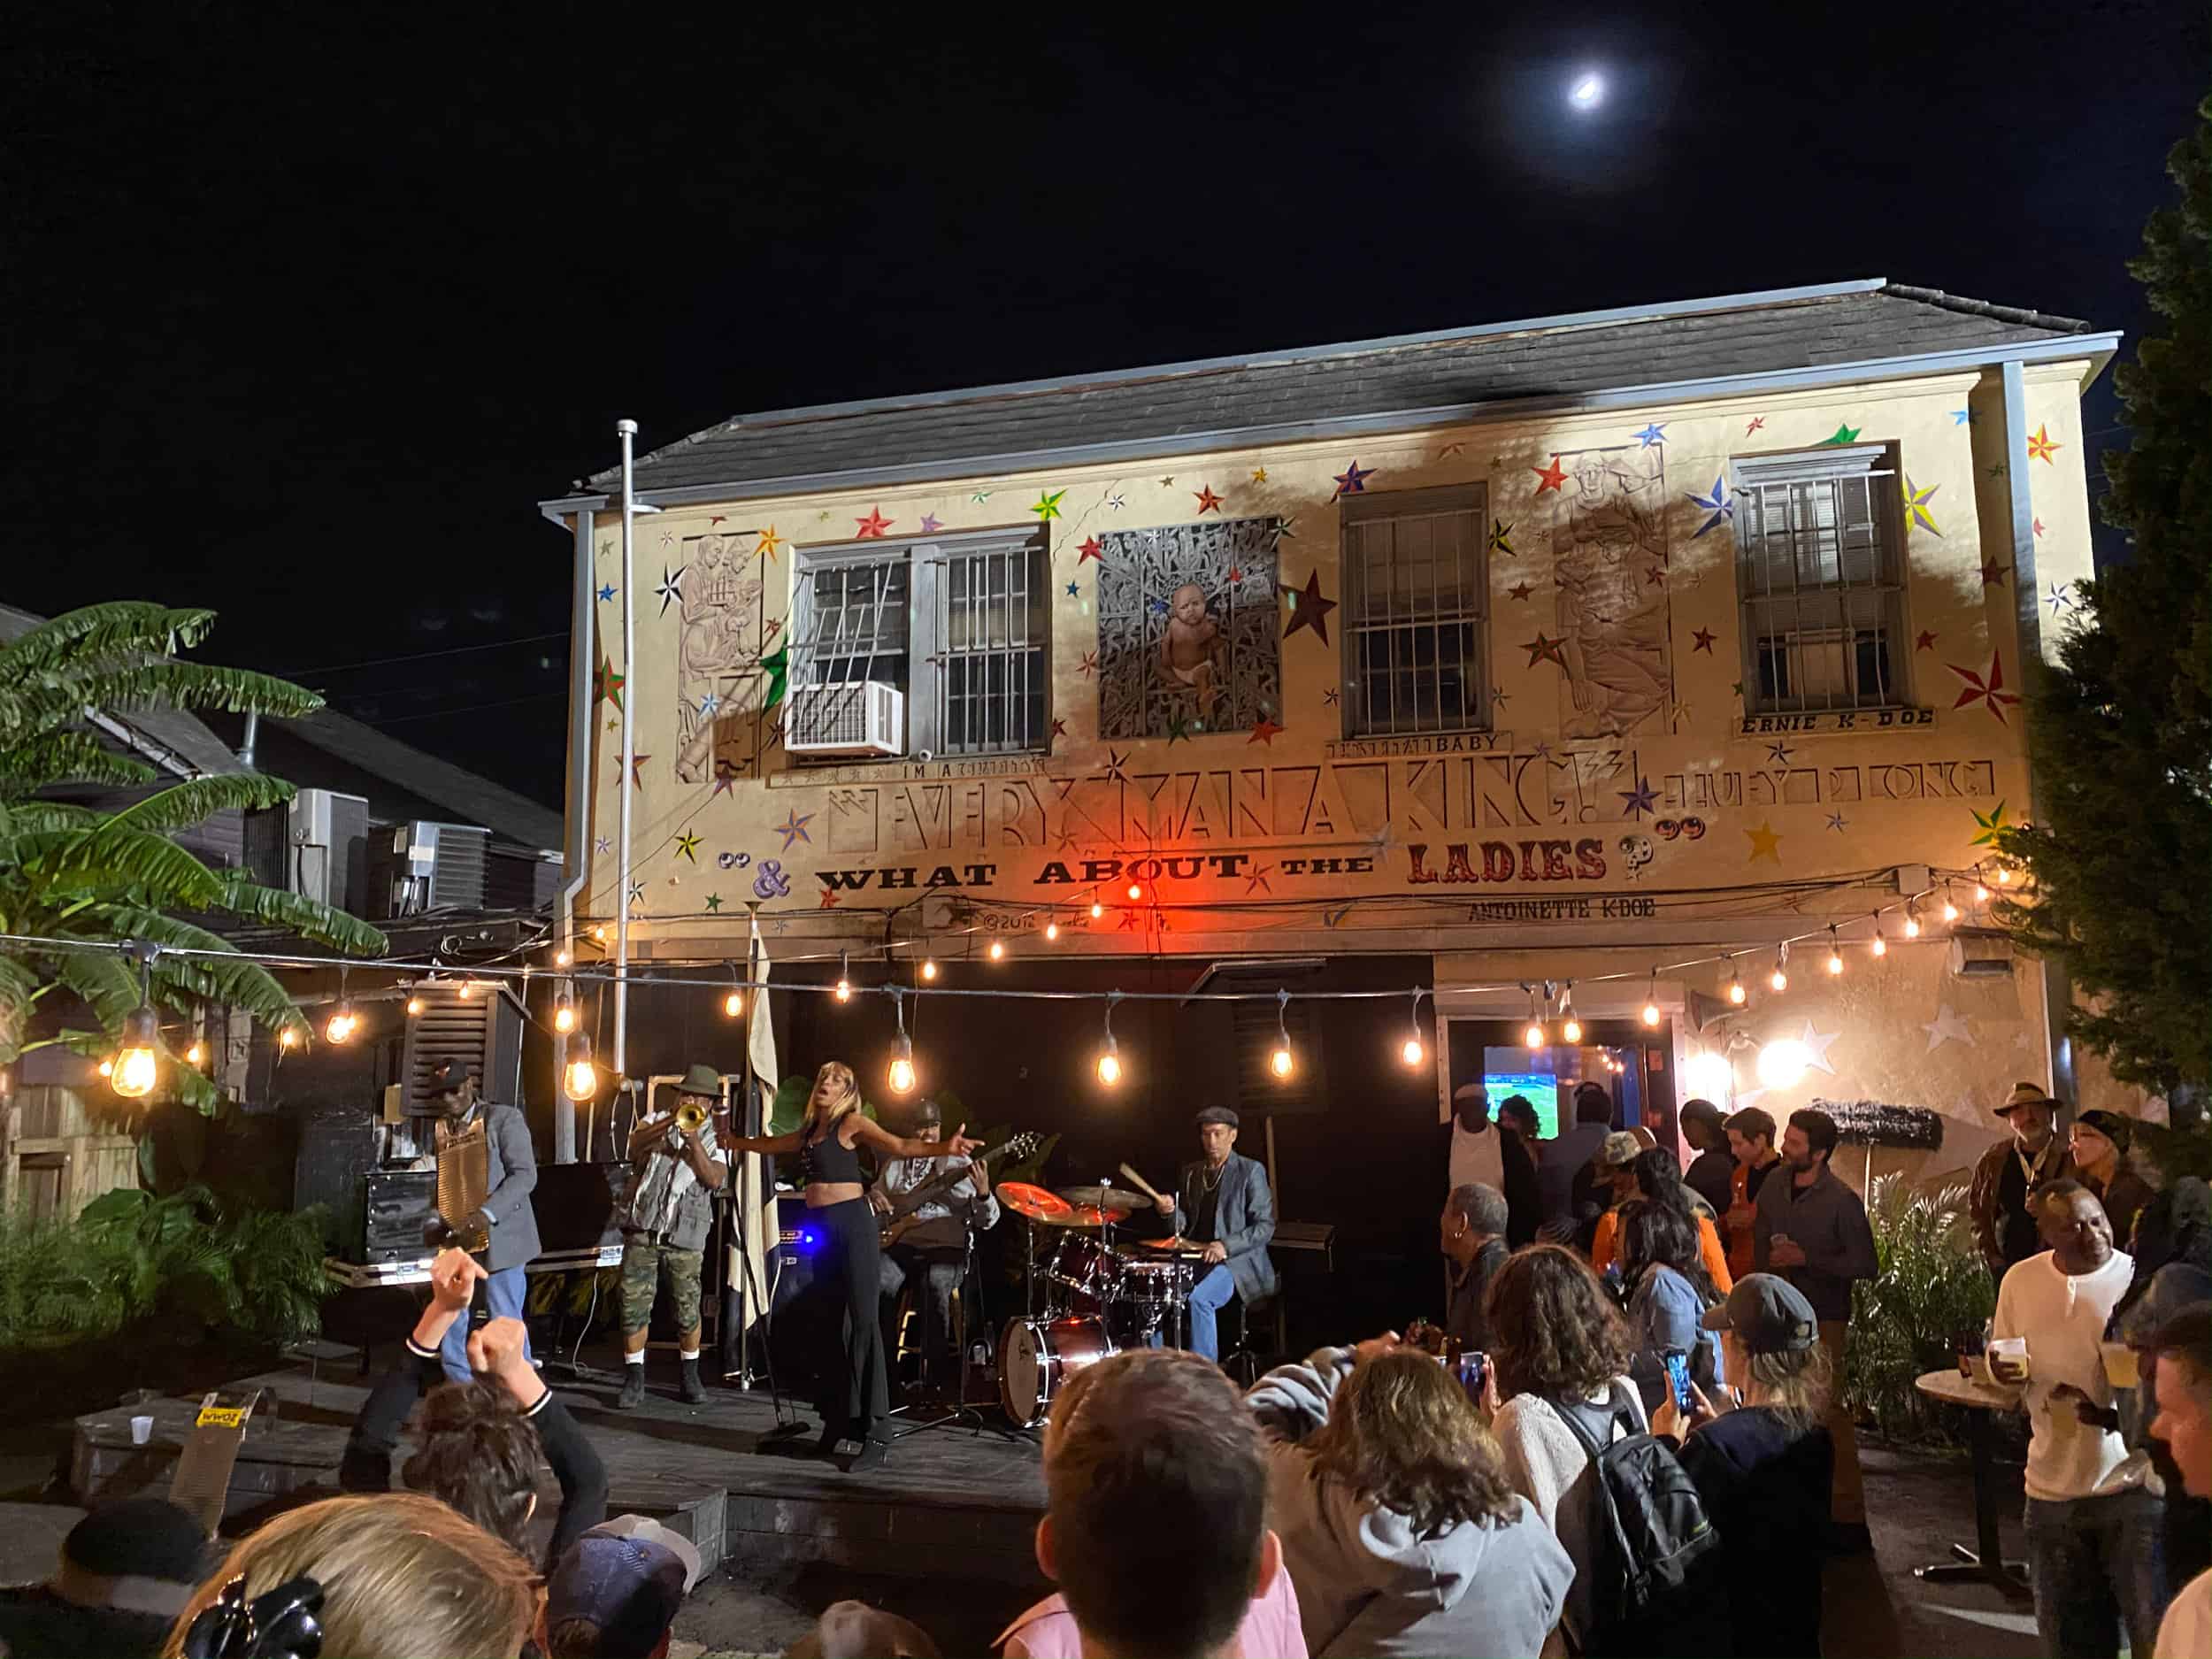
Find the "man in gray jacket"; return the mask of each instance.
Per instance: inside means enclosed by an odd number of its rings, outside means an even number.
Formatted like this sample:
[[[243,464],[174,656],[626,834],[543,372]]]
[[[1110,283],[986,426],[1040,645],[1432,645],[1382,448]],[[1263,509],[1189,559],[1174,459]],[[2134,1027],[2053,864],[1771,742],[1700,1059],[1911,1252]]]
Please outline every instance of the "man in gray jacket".
[[[465,1063],[457,1058],[445,1061],[432,1076],[432,1090],[441,1115],[436,1130],[440,1144],[482,1120],[488,1160],[488,1191],[480,1213],[488,1228],[489,1244],[483,1255],[485,1298],[492,1318],[523,1317],[526,1291],[526,1265],[541,1252],[531,1196],[538,1177],[534,1149],[524,1114],[518,1107],[481,1100]],[[469,1382],[474,1379],[465,1352],[471,1321],[462,1317],[449,1328],[440,1348],[441,1368],[450,1381]],[[470,1217],[443,1217],[449,1228],[472,1220]]]
[[[1202,1250],[1204,1265],[1188,1299],[1190,1348],[1210,1360],[1219,1361],[1217,1315],[1232,1296],[1240,1296],[1247,1307],[1274,1294],[1278,1281],[1267,1248],[1275,1229],[1275,1216],[1265,1167],[1255,1159],[1233,1154],[1240,1122],[1233,1110],[1217,1105],[1205,1108],[1196,1117],[1203,1156],[1180,1167],[1176,1195],[1156,1200],[1156,1209],[1171,1217],[1176,1236]]]

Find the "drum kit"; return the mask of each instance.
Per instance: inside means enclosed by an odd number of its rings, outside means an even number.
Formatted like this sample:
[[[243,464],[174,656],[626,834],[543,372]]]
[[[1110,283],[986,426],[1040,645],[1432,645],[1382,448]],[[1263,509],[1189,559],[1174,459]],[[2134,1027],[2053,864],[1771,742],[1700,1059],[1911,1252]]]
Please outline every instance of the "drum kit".
[[[1058,1190],[1009,1180],[995,1187],[1000,1202],[1025,1219],[1030,1230],[1029,1262],[1044,1261],[1042,1310],[1039,1310],[1032,1273],[1025,1316],[1009,1323],[999,1349],[1001,1402],[1010,1420],[1025,1430],[1042,1423],[1058,1390],[1077,1371],[1124,1348],[1148,1346],[1168,1321],[1175,1321],[1168,1340],[1182,1342],[1190,1293],[1202,1258],[1195,1249],[1114,1242],[1114,1227],[1151,1204],[1138,1193],[1108,1186],[1073,1187]]]

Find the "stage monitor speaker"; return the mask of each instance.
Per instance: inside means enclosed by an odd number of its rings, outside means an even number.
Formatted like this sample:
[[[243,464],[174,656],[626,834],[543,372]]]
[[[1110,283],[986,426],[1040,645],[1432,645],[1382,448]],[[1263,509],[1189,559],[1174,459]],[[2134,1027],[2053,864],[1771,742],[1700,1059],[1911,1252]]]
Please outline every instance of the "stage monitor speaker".
[[[621,1242],[620,1218],[628,1196],[633,1172],[630,1164],[617,1163],[540,1164],[537,1185],[533,1196],[542,1249],[545,1253],[592,1248]]]
[[[510,995],[498,983],[444,980],[418,984],[412,993],[422,1003],[421,1012],[408,1018],[399,1084],[404,1112],[412,1117],[435,1113],[430,1079],[436,1068],[449,1059],[458,1058],[467,1065],[484,1099],[518,1105],[522,1014]]]

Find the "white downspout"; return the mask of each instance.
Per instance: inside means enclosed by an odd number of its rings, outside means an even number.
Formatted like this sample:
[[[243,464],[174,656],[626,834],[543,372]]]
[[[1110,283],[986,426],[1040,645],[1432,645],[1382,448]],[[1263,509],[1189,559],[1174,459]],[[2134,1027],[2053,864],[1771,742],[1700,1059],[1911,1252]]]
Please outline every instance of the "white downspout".
[[[626,1084],[626,1019],[634,751],[634,713],[637,690],[634,681],[634,544],[635,507],[633,442],[638,428],[635,420],[625,419],[617,421],[621,451],[622,483],[621,537],[623,649],[620,671],[626,681],[621,706],[621,766],[618,787],[618,869],[615,995],[612,1058],[618,1087]]]
[[[574,517],[567,813],[565,879],[557,895],[557,931],[562,966],[573,963],[576,946],[575,899],[590,878],[591,730],[596,710],[593,697],[596,663],[594,542],[595,514],[580,508]],[[557,1164],[576,1161],[576,1102],[565,1091],[565,1053],[557,1053],[555,1064],[554,1156]]]

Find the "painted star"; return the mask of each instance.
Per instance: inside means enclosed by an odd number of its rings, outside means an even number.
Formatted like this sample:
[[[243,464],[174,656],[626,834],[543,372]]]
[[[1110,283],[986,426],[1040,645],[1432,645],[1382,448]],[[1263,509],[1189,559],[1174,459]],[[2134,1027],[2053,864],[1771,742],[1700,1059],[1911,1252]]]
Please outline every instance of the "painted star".
[[[1263,714],[1255,725],[1248,740],[1248,746],[1253,743],[1267,743],[1271,749],[1271,738],[1286,728],[1273,721],[1270,717]]]
[[[1253,469],[1250,474],[1250,480],[1255,483],[1265,483],[1269,478],[1266,470],[1263,466]]]
[[[1747,426],[1745,434],[1747,437],[1763,428],[1766,419],[1763,416],[1752,418]]]
[[[1647,449],[1663,442],[1664,423],[1652,423],[1632,434],[1640,442],[1641,447]]]
[[[1647,585],[1655,586],[1663,585],[1665,578],[1664,572],[1657,565],[1646,568],[1645,580]]]
[[[1532,469],[1539,478],[1538,494],[1562,489],[1568,475],[1559,465],[1559,455],[1554,453],[1548,468]]]
[[[1514,553],[1509,539],[1514,526],[1499,519],[1494,519],[1487,539],[1489,551],[1504,557],[1511,557]]]
[[[710,893],[704,897],[703,902],[705,909],[709,913],[719,913],[725,902],[719,893]]]
[[[1167,741],[1171,746],[1175,741],[1188,741],[1194,732],[1202,733],[1202,725],[1188,717],[1179,713],[1171,717],[1168,726]]]
[[[628,890],[628,903],[634,907],[641,907],[645,895],[644,890],[645,885],[642,879],[635,879],[631,881]]]
[[[1141,925],[1141,918],[1136,911],[1125,909],[1121,914],[1118,924],[1118,931],[1136,931]]]
[[[1647,812],[1655,812],[1657,795],[1647,778],[1638,777],[1633,790],[1616,792],[1633,818]]]
[[[1274,867],[1271,864],[1256,867],[1248,873],[1248,896],[1256,893],[1266,893],[1271,895],[1271,883],[1270,879]]]
[[[886,531],[895,521],[882,516],[879,507],[872,507],[871,514],[856,521],[856,539],[882,539]]]
[[[710,691],[703,695],[698,704],[698,711],[702,718],[711,718],[720,710],[723,700],[718,693]]]
[[[772,826],[772,833],[778,833],[783,836],[782,850],[787,852],[796,841],[812,844],[808,826],[814,814],[801,816],[796,814],[795,809],[787,809],[787,818],[783,824]]]
[[[1126,784],[1129,780],[1125,770],[1127,759],[1126,754],[1109,749],[1104,774],[1109,780]]]
[[[1280,590],[1291,597],[1293,615],[1281,637],[1285,639],[1302,629],[1311,628],[1325,646],[1328,642],[1326,616],[1339,603],[1323,596],[1320,588],[1320,576],[1317,569],[1311,572],[1302,589],[1279,584]]]
[[[2039,517],[2032,518],[2032,528],[2033,535],[2039,539],[2045,533],[2046,527]]]
[[[1492,695],[1494,704],[1502,709],[1509,702],[1509,695],[1501,687],[1493,686]]]
[[[2054,585],[2045,603],[2051,608],[2054,616],[2073,605],[2074,602],[2070,590],[2072,584],[2070,582]]]
[[[760,657],[758,666],[769,674],[770,679],[761,707],[764,713],[781,704],[787,692],[789,672],[789,646],[787,642],[774,652]]]
[[[1375,469],[1362,469],[1355,458],[1349,465],[1345,474],[1334,475],[1337,496],[1364,492],[1366,480],[1374,475]]]
[[[1468,446],[1465,440],[1449,442],[1444,445],[1439,452],[1438,459],[1450,458],[1464,451]]]
[[[1160,485],[1163,488],[1171,488],[1174,486],[1175,479],[1173,475],[1168,475],[1159,480]]]
[[[1562,647],[1564,641],[1548,637],[1540,629],[1532,641],[1521,642],[1520,648],[1530,653],[1526,665],[1532,667],[1541,661],[1549,661],[1564,669],[1565,665]]]
[[[1061,517],[1060,503],[1067,491],[1064,489],[1048,494],[1041,492],[1040,500],[1028,510],[1038,515],[1042,521],[1048,521]]]
[[[2037,432],[2026,439],[2026,451],[2031,458],[2042,460],[2047,464],[2055,465],[2055,450],[2065,446],[2048,437],[2047,425],[2039,424]]]
[[[1947,1041],[1957,1041],[1970,1048],[1976,1046],[1967,1019],[1955,1011],[1947,1002],[1939,1004],[1936,1020],[1921,1024],[1920,1028],[1930,1034],[1925,1053],[1932,1053]]]
[[[727,761],[717,760],[714,769],[714,781],[712,794],[718,795],[728,794],[741,773],[741,768]]]
[[[1078,844],[1078,838],[1064,819],[1063,826],[1056,838],[1056,850],[1064,853],[1074,849]]]
[[[1104,498],[1103,504],[1110,510],[1118,511],[1125,506],[1125,497],[1119,494],[1110,494]]]
[[[1902,503],[1908,517],[1909,526],[1916,524],[1940,537],[1942,534],[1927,504],[1940,486],[1933,486],[1917,490],[1908,473],[1903,481]]]
[[[1985,587],[2003,586],[2007,579],[2008,572],[2003,565],[1994,561],[1985,561],[1980,568],[1981,581]]]
[[[1678,732],[1683,726],[1691,723],[1693,717],[1693,705],[1685,702],[1678,702],[1670,705],[1668,711],[1669,730]]]
[[[1850,444],[1856,442],[1863,429],[1852,427],[1840,422],[1837,431],[1829,437],[1820,442],[1822,447]]]
[[[1325,706],[1339,706],[1340,700],[1340,690],[1337,687],[1324,688],[1323,698]]]
[[[696,851],[703,839],[694,831],[687,828],[677,839],[674,847],[675,854],[696,864]]]
[[[1088,678],[1098,672],[1098,654],[1094,651],[1084,654],[1079,664],[1079,673]]]
[[[774,558],[780,548],[786,544],[786,539],[780,537],[774,526],[771,525],[760,532],[757,552],[767,558]]]
[[[611,838],[602,835],[595,839],[595,856],[604,856],[612,853],[613,844]]]
[[[937,533],[941,527],[941,522],[933,514],[926,513],[921,517],[919,527],[920,534],[930,534]]]
[[[1066,728],[1064,718],[1054,718],[1051,721],[1048,738],[1048,744],[1065,735]]]
[[[1733,520],[1733,503],[1724,475],[1717,475],[1709,495],[1701,495],[1692,492],[1687,496],[1697,507],[1709,514],[1703,525],[1690,538],[1695,540],[1724,522]]]
[[[1801,1041],[1809,1055],[1809,1064],[1832,1076],[1836,1075],[1835,1069],[1828,1058],[1828,1048],[1841,1037],[1841,1033],[1820,1034],[1809,1018],[1804,1024]]]
[[[1209,511],[1218,511],[1222,504],[1222,498],[1210,489],[1210,486],[1206,486],[1195,493],[1197,503],[1196,512],[1202,514]]]
[[[1755,862],[1763,857],[1779,864],[1778,848],[1780,835],[1772,830],[1770,819],[1763,821],[1760,826],[1742,830],[1751,844],[1747,862]]]
[[[1844,833],[1847,826],[1847,821],[1842,812],[1837,811],[1830,815],[1827,820],[1827,828],[1837,833]]]
[[[1917,634],[1916,641],[1916,650],[1932,650],[1936,646],[1938,635],[1932,631],[1924,630]]]
[[[1278,540],[1296,539],[1294,526],[1296,520],[1294,517],[1277,520],[1273,534]]]
[[[2001,724],[2008,724],[2004,712],[2004,704],[2020,703],[2019,695],[2002,690],[2001,657],[1993,649],[1992,661],[1986,675],[1956,664],[1946,665],[1966,683],[1954,704],[1955,710],[1982,703]]]
[[[601,603],[610,602],[616,596],[617,589],[611,585],[603,583],[597,591],[597,597]]]
[[[1769,759],[1771,764],[1781,765],[1788,765],[1792,752],[1786,741],[1778,741],[1769,746]]]
[[[631,765],[631,782],[634,788],[641,789],[643,786],[642,767],[652,757],[649,754],[638,753],[633,755]],[[614,757],[618,782],[620,776],[620,758]]]
[[[996,492],[986,490],[972,493],[972,503],[980,503],[987,502]]]
[[[1954,421],[1955,426],[1970,425],[1973,419],[1972,411],[1969,409],[1962,408],[1949,411]]]
[[[1969,843],[1977,846],[1995,846],[1998,835],[2014,826],[2006,822],[2006,803],[2001,799],[1987,817],[1969,808],[1979,832]]]
[[[1701,652],[1712,655],[1716,638],[1713,631],[1700,627],[1694,632],[1694,653]]]
[[[1997,462],[1985,468],[1985,475],[1992,479],[2001,479],[2008,476],[2008,465],[2003,462]]]
[[[679,568],[672,573],[664,563],[662,580],[655,590],[661,602],[660,614],[664,616],[666,610],[672,603],[680,603],[682,596],[680,583],[687,571],[687,566]]]
[[[818,908],[825,910],[837,907],[841,896],[835,888],[824,888],[821,896],[821,902]]]
[[[1509,589],[1509,596],[1517,601],[1526,601],[1530,597],[1532,590],[1528,583],[1523,580]]]
[[[1102,545],[1094,534],[1088,537],[1078,546],[1079,564],[1093,560],[1102,562]]]

